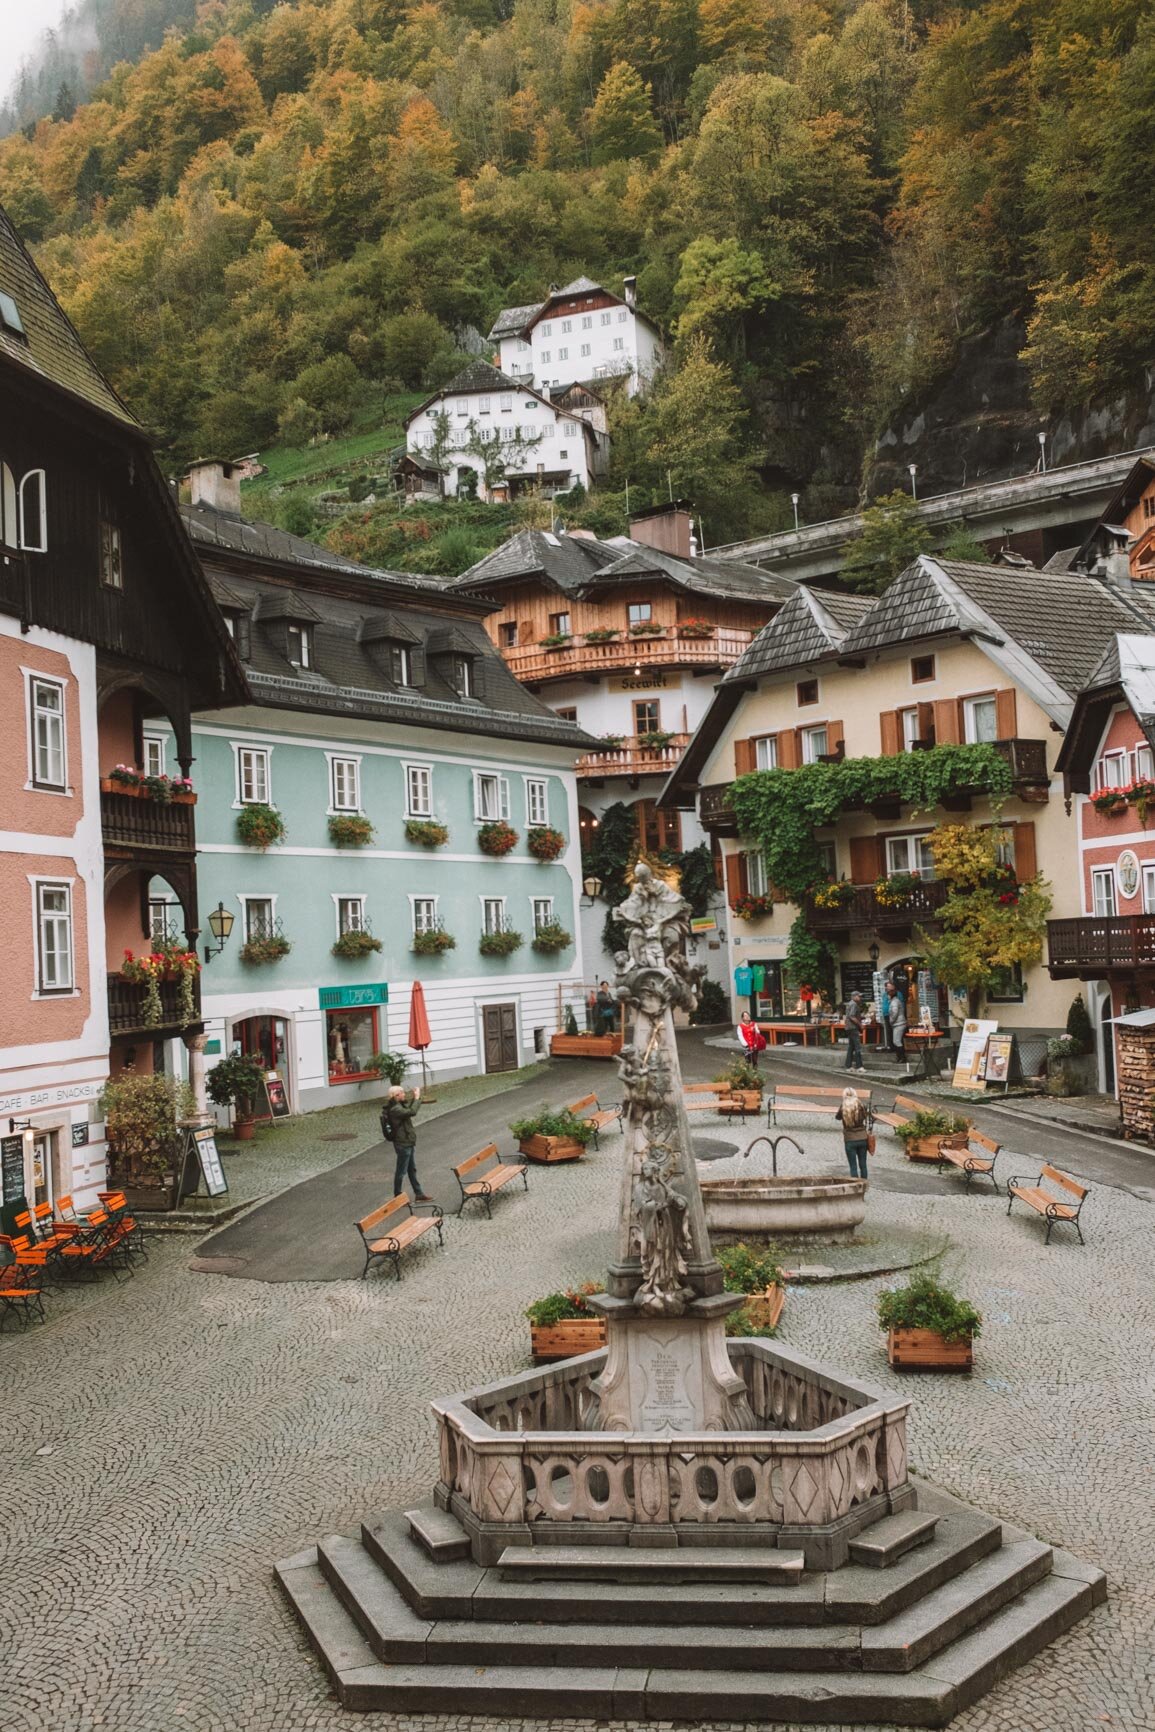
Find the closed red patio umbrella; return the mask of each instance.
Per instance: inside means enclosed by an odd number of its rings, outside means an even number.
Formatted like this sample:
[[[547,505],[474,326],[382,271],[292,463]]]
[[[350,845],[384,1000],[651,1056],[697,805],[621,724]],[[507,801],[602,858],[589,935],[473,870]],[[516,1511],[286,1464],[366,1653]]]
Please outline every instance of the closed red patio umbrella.
[[[409,1027],[407,1044],[411,1049],[420,1051],[422,1068],[422,1088],[424,1093],[427,1079],[426,1074],[425,1050],[431,1043],[431,1033],[422,982],[418,980],[412,984]]]

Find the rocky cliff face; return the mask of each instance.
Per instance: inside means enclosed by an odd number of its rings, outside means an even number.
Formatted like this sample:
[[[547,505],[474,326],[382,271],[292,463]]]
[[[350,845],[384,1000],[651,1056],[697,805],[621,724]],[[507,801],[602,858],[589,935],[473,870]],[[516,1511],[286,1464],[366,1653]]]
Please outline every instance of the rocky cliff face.
[[[1039,460],[1039,431],[1046,431],[1048,467],[1155,444],[1155,363],[1124,392],[1094,400],[1077,412],[1052,419],[1040,415],[1031,402],[1027,372],[1019,358],[1026,339],[1022,321],[1010,317],[986,334],[965,341],[952,372],[890,424],[864,460],[863,501],[910,485],[909,463],[916,463],[918,494],[923,497],[989,480],[1003,479],[1032,472]]]

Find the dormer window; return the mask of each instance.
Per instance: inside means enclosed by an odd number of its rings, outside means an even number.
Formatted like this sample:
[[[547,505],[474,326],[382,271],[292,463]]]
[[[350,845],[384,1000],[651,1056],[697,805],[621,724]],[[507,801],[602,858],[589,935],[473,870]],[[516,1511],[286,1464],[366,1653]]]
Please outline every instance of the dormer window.
[[[123,572],[121,534],[119,525],[103,518],[99,523],[99,554],[101,583],[106,587],[119,590],[123,588]]]
[[[393,643],[388,647],[390,677],[395,684],[407,687],[414,685],[412,652],[408,645]]]
[[[464,656],[456,655],[449,658],[447,670],[449,682],[461,698],[471,698],[475,695],[473,669],[471,660]]]
[[[290,622],[287,627],[287,658],[291,664],[302,669],[311,669],[313,661],[312,628],[306,624]]]

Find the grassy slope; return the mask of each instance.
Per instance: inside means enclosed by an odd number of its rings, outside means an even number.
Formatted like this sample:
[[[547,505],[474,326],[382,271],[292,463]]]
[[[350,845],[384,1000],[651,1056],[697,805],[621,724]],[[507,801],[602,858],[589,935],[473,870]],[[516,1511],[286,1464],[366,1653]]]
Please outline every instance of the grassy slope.
[[[404,419],[424,398],[420,391],[385,398],[360,410],[350,433],[305,447],[278,446],[263,450],[260,456],[269,473],[243,485],[242,496],[246,514],[256,519],[274,517],[276,502],[285,489],[313,500],[323,491],[343,489],[357,473],[386,473],[388,453],[404,443]]]

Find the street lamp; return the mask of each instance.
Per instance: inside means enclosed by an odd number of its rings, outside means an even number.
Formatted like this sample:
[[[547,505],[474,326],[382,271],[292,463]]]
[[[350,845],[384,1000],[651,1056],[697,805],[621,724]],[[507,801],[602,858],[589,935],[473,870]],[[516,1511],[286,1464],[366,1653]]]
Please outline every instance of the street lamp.
[[[916,481],[917,465],[911,462],[908,467],[911,483],[911,487],[912,499],[917,500],[917,488]]]
[[[799,528],[799,509],[798,511],[800,497],[799,493],[795,492],[791,496],[794,518],[794,527],[797,532]]]
[[[1039,468],[1041,474],[1046,474],[1047,470],[1046,465],[1046,446],[1047,434],[1045,428],[1038,432],[1037,437],[1040,449]]]
[[[872,942],[868,950],[868,954],[872,967],[872,971],[877,971],[880,954],[880,949],[877,942]]]
[[[587,905],[592,907],[600,895],[602,888],[602,880],[594,874],[590,874],[583,879],[583,892],[588,901]]]
[[[208,925],[216,942],[215,948],[206,945],[204,953],[206,965],[216,955],[221,953],[231,934],[236,917],[224,907],[223,902],[219,902],[217,907],[208,916]]]

